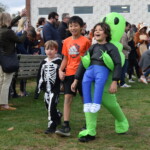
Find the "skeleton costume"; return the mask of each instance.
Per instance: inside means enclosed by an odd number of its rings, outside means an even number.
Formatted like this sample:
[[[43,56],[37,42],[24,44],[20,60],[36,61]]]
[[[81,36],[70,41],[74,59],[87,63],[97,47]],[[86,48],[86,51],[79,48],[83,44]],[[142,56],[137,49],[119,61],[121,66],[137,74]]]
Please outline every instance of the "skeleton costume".
[[[56,128],[56,127],[60,122],[61,117],[61,113],[57,110],[58,99],[60,90],[60,80],[58,74],[58,69],[61,63],[61,58],[59,58],[57,57],[52,60],[51,61],[47,58],[43,60],[41,64],[39,69],[37,82],[38,88],[38,92],[39,94],[42,89],[45,93],[44,96],[44,100],[46,107],[48,111],[48,128]]]

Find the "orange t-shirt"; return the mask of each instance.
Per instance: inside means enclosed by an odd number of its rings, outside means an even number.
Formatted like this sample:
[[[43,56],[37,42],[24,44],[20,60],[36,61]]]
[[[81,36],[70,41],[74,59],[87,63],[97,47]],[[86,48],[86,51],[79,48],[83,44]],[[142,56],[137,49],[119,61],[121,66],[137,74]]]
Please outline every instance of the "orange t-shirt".
[[[80,56],[83,56],[86,51],[87,51],[90,46],[90,42],[86,37],[82,36],[81,36],[77,39],[73,39],[72,37],[68,37],[68,38],[64,40],[62,51],[62,54],[67,57],[68,60],[67,65],[65,69],[66,69],[66,76],[75,75],[75,74],[77,70],[81,59]]]

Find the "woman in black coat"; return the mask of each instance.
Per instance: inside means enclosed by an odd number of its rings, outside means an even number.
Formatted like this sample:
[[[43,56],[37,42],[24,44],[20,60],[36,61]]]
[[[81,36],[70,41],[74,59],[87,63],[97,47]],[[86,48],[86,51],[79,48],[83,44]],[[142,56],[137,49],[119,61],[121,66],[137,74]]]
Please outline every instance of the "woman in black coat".
[[[4,13],[0,13],[0,55],[10,55],[14,53],[15,53],[15,43],[19,43],[24,42],[25,38],[26,38],[27,32],[26,32],[28,27],[25,27],[25,31],[21,37],[19,37],[15,34],[13,30],[10,29],[11,23],[12,25],[12,20],[10,14],[8,13],[2,12]],[[1,63],[0,66],[0,110],[14,110],[17,108],[11,107],[8,104],[8,97],[9,87],[11,83],[12,79],[14,73],[6,73],[2,70]]]

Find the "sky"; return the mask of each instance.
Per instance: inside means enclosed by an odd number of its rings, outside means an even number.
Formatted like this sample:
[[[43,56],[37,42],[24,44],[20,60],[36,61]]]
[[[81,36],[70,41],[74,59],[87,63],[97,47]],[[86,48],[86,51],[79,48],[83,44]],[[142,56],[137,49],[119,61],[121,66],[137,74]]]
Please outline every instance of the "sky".
[[[7,6],[8,9],[6,11],[12,14],[16,14],[19,10],[20,12],[24,7],[25,9],[25,0],[0,0],[0,4],[1,3]]]

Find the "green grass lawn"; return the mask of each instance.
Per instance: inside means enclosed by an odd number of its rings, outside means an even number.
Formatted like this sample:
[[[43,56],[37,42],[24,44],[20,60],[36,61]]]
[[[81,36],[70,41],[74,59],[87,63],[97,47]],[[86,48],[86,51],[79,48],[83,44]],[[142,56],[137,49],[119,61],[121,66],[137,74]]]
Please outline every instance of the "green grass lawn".
[[[75,97],[72,107],[71,122],[70,120],[71,128],[71,137],[63,138],[58,136],[54,134],[50,135],[46,135],[43,133],[47,126],[47,112],[43,100],[43,95],[41,94],[38,100],[33,100],[34,88],[34,84],[28,82],[27,86],[30,93],[30,96],[16,99],[11,99],[10,102],[18,109],[15,111],[0,111],[0,150],[150,150],[150,89],[150,85],[145,85],[141,83],[136,83],[132,84],[132,88],[124,89],[119,89],[117,96],[119,102],[130,123],[130,128],[127,134],[123,135],[119,135],[115,133],[114,128],[114,119],[110,113],[102,107],[101,111],[99,113],[97,129],[97,133],[96,140],[88,143],[82,143],[78,142],[77,137],[78,133],[84,124],[84,115],[82,111],[82,104],[79,96]],[[63,94],[60,97],[60,102],[58,106],[62,112],[63,106]]]

